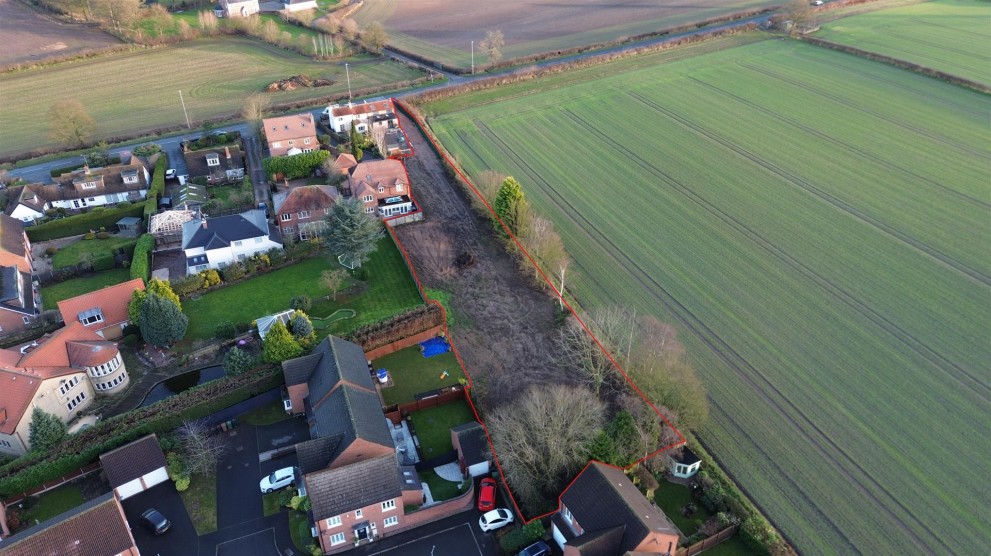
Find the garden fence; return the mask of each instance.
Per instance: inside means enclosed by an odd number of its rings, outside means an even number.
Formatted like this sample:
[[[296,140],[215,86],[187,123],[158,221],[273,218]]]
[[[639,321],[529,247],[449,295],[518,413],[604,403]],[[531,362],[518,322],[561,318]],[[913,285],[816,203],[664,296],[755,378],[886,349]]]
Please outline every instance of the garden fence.
[[[402,419],[402,415],[425,409],[432,408],[459,400],[465,400],[465,392],[463,386],[453,386],[448,389],[443,389],[439,390],[437,395],[414,401],[393,406],[390,410],[386,412],[386,417],[390,419],[393,424],[399,424]]]
[[[694,556],[721,543],[735,535],[739,528],[739,525],[733,525],[695,544],[685,547],[681,547],[677,549],[675,556]]]

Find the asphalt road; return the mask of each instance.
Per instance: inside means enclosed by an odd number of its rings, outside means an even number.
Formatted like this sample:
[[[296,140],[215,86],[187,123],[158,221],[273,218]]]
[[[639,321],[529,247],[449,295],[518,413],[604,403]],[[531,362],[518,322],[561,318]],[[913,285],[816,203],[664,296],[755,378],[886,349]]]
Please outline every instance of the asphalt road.
[[[136,542],[141,553],[162,556],[187,556],[198,553],[198,540],[196,532],[179,494],[176,490],[172,481],[167,481],[148,490],[133,496],[123,501],[122,506]],[[170,530],[159,536],[154,535],[148,528],[140,524],[140,514],[150,508],[155,508],[173,523]]]

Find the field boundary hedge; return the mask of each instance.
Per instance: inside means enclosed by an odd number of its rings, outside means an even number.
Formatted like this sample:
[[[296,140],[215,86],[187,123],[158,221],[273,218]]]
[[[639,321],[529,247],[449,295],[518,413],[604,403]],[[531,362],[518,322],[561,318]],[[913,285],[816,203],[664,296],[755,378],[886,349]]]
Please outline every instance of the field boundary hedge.
[[[985,94],[991,94],[991,87],[983,84],[922,65],[858,48],[804,35],[799,35],[798,39],[813,45],[838,51],[886,64],[940,80]]]

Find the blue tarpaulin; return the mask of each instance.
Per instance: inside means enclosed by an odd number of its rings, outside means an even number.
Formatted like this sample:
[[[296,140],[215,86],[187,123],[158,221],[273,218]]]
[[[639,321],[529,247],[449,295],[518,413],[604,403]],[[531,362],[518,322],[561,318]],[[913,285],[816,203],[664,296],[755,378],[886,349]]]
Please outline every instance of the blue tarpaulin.
[[[424,358],[448,352],[451,348],[443,337],[436,337],[420,343]]]

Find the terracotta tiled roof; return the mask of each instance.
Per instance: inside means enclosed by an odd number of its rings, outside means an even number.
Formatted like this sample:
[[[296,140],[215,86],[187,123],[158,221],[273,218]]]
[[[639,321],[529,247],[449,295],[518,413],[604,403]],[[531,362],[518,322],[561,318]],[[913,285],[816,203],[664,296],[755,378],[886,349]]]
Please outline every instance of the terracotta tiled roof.
[[[340,196],[336,188],[328,185],[313,185],[297,187],[289,191],[284,201],[276,210],[276,214],[291,213],[296,213],[300,211],[315,211],[329,208],[335,204]]]
[[[337,117],[348,115],[357,115],[381,112],[393,112],[392,102],[388,100],[382,101],[340,106],[332,108],[332,116]]]
[[[110,361],[119,353],[117,346],[114,342],[106,341],[73,341],[65,343],[69,359],[73,367],[93,367],[101,365]]]
[[[5,413],[4,417],[0,419],[0,433],[13,434],[43,380],[39,377],[28,376],[23,373],[0,369],[0,414]]]
[[[144,475],[167,465],[166,459],[155,434],[150,434],[137,440],[106,453],[100,455],[101,466],[112,488],[116,488]]]
[[[115,555],[135,547],[134,541],[119,505],[112,493],[108,493],[7,539],[1,544],[3,556],[102,556]]]
[[[39,346],[23,355],[18,363],[18,367],[27,368],[49,368],[70,367],[71,365],[66,347],[67,342],[80,341],[103,341],[103,338],[77,321],[67,322],[65,327],[56,331],[46,339],[39,342]]]
[[[123,283],[110,286],[58,302],[58,308],[65,323],[78,322],[79,314],[98,307],[103,313],[103,321],[87,328],[98,330],[125,322],[129,319],[127,306],[133,291],[138,290],[144,290],[145,286],[142,279],[138,278]]]
[[[344,153],[339,155],[335,160],[335,164],[341,173],[348,174],[352,168],[354,168],[358,163],[354,156],[348,153]]]
[[[267,118],[263,120],[263,126],[266,138],[268,142],[279,141],[309,136],[315,136],[317,132],[314,119],[311,113],[307,113],[275,118]]]
[[[373,195],[376,199],[386,197],[409,194],[409,182],[404,165],[400,161],[392,159],[361,162],[352,170],[350,179],[352,186],[352,194],[359,198],[367,194]],[[381,194],[378,190],[379,185],[385,189]],[[403,185],[402,191],[397,189],[399,184]]]

